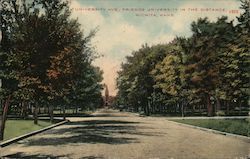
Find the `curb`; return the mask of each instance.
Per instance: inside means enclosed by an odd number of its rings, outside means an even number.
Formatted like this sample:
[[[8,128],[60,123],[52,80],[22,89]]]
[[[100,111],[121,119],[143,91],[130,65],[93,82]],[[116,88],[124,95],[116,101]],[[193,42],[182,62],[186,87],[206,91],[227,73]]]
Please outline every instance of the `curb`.
[[[231,137],[238,138],[244,140],[245,140],[245,141],[250,143],[250,137],[245,136],[241,135],[234,134],[220,131],[212,129],[200,127],[192,125],[181,123],[169,120],[167,121],[169,121],[179,125],[191,128],[200,130],[205,131],[211,133],[218,134]]]
[[[60,122],[56,124],[54,124],[52,125],[39,130],[34,131],[20,136],[16,137],[0,143],[0,147],[4,147],[16,142],[24,139],[37,134],[53,128],[64,124],[68,122],[69,122],[69,120],[65,120],[65,121]]]

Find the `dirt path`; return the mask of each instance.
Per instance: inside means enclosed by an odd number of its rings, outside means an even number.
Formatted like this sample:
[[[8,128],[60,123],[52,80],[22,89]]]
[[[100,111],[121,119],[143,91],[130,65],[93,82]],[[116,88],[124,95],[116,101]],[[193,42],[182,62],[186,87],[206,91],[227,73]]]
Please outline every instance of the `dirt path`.
[[[8,158],[60,158],[65,159],[69,158],[94,159],[166,159],[170,158],[175,159],[206,159],[204,158],[219,159],[229,158],[238,159],[243,159],[250,155],[250,143],[240,139],[211,133],[178,125],[173,122],[168,121],[164,118],[150,117],[139,117],[133,114],[109,110],[102,110],[96,113],[94,117],[78,118],[70,118],[71,122],[40,134],[18,142],[18,143],[0,149],[0,156]]]

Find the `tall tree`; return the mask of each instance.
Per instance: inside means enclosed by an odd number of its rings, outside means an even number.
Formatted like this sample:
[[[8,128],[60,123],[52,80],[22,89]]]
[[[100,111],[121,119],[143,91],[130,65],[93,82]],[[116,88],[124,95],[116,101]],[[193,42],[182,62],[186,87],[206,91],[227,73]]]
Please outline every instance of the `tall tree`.
[[[176,105],[176,109],[181,109],[182,115],[183,117],[184,115],[184,91],[183,93],[184,87],[184,79],[183,74],[184,66],[183,59],[184,57],[183,52],[179,44],[178,39],[175,39],[173,42],[166,45],[167,51],[168,52],[166,56],[163,60],[159,62],[151,72],[155,82],[154,88],[156,89],[160,89],[163,94],[168,94],[169,97],[167,98],[165,103],[172,103],[172,105]]]
[[[208,112],[208,116],[212,116],[214,111],[211,102],[212,98],[216,96],[215,91],[217,87],[221,84],[219,78],[220,76],[219,71],[222,66],[222,62],[220,58],[222,52],[227,49],[227,45],[230,41],[234,40],[234,28],[232,22],[227,22],[227,17],[222,17],[217,20],[217,22],[208,22],[207,18],[203,19],[199,19],[197,22],[193,22],[192,25],[193,36],[189,39],[186,46],[183,46],[188,54],[187,66],[184,72],[187,74],[188,84],[195,94],[200,94],[201,96],[206,102]]]
[[[71,19],[71,13],[68,5],[68,1],[52,0],[54,1],[40,0],[31,1],[19,0],[1,0],[1,27],[2,39],[0,47],[0,57],[1,61],[0,68],[0,78],[3,82],[3,86],[0,90],[1,96],[5,101],[3,118],[7,117],[7,110],[12,97],[18,100],[31,102],[34,106],[34,123],[37,124],[37,108],[43,103],[53,106],[55,100],[70,101],[66,99],[75,89],[80,90],[78,87],[86,87],[84,88],[93,87],[90,91],[86,91],[96,98],[99,98],[101,93],[101,71],[91,65],[96,56],[95,52],[90,43],[91,39],[94,35],[95,31],[91,31],[89,35],[85,36],[82,32],[81,27],[77,20]],[[3,138],[4,127],[6,119],[2,119],[0,137]],[[81,82],[89,81],[91,78],[92,80],[89,85],[80,85]],[[84,98],[88,94],[83,94],[80,98]]]

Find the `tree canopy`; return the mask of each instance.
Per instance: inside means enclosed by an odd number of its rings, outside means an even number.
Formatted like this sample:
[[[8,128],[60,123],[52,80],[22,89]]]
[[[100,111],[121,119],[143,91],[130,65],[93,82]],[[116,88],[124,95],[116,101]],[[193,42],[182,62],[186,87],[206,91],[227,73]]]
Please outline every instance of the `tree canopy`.
[[[91,43],[91,39],[95,36],[96,30],[91,30],[89,34],[84,33],[80,24],[77,19],[72,18],[68,0],[36,0],[32,1],[20,0],[1,0],[1,13],[0,17],[1,23],[0,28],[2,36],[0,47],[0,78],[2,82],[2,86],[0,89],[0,98],[6,101],[11,96],[11,102],[21,103],[27,102],[33,105],[35,110],[39,107],[47,106],[52,108],[57,106],[61,107],[70,106],[80,107],[84,109],[98,107],[102,100],[101,93],[102,87],[101,83],[102,79],[102,71],[97,67],[93,66],[92,62],[98,55]],[[36,111],[33,113],[36,115]]]
[[[206,109],[207,115],[211,116],[222,109],[226,110],[227,115],[229,113],[229,109],[233,109],[242,105],[248,106],[249,94],[249,36],[249,24],[250,20],[249,1],[242,1],[241,8],[243,12],[238,18],[237,24],[227,20],[229,19],[225,16],[219,17],[216,21],[212,22],[207,18],[200,18],[196,21],[192,22],[190,27],[192,34],[190,37],[177,37],[172,41],[166,44],[150,46],[144,44],[141,49],[133,52],[132,55],[126,58],[126,62],[122,64],[122,68],[117,79],[118,96],[117,101],[117,105],[124,105],[130,109],[142,111],[146,114],[161,112],[183,112],[185,108],[194,112],[198,106],[201,109]]]

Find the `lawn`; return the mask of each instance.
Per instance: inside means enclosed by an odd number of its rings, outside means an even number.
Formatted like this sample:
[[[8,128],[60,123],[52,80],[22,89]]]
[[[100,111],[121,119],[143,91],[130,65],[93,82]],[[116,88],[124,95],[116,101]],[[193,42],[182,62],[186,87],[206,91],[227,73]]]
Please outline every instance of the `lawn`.
[[[193,125],[206,128],[212,129],[224,132],[232,133],[235,134],[242,135],[250,137],[250,119],[178,119],[175,120],[171,120],[173,121],[186,124]]]
[[[50,125],[52,124],[48,121],[40,120],[38,121],[38,125],[35,125],[33,122],[33,120],[7,120],[5,130],[4,136],[4,140],[7,140],[24,134],[37,130],[41,129]]]

